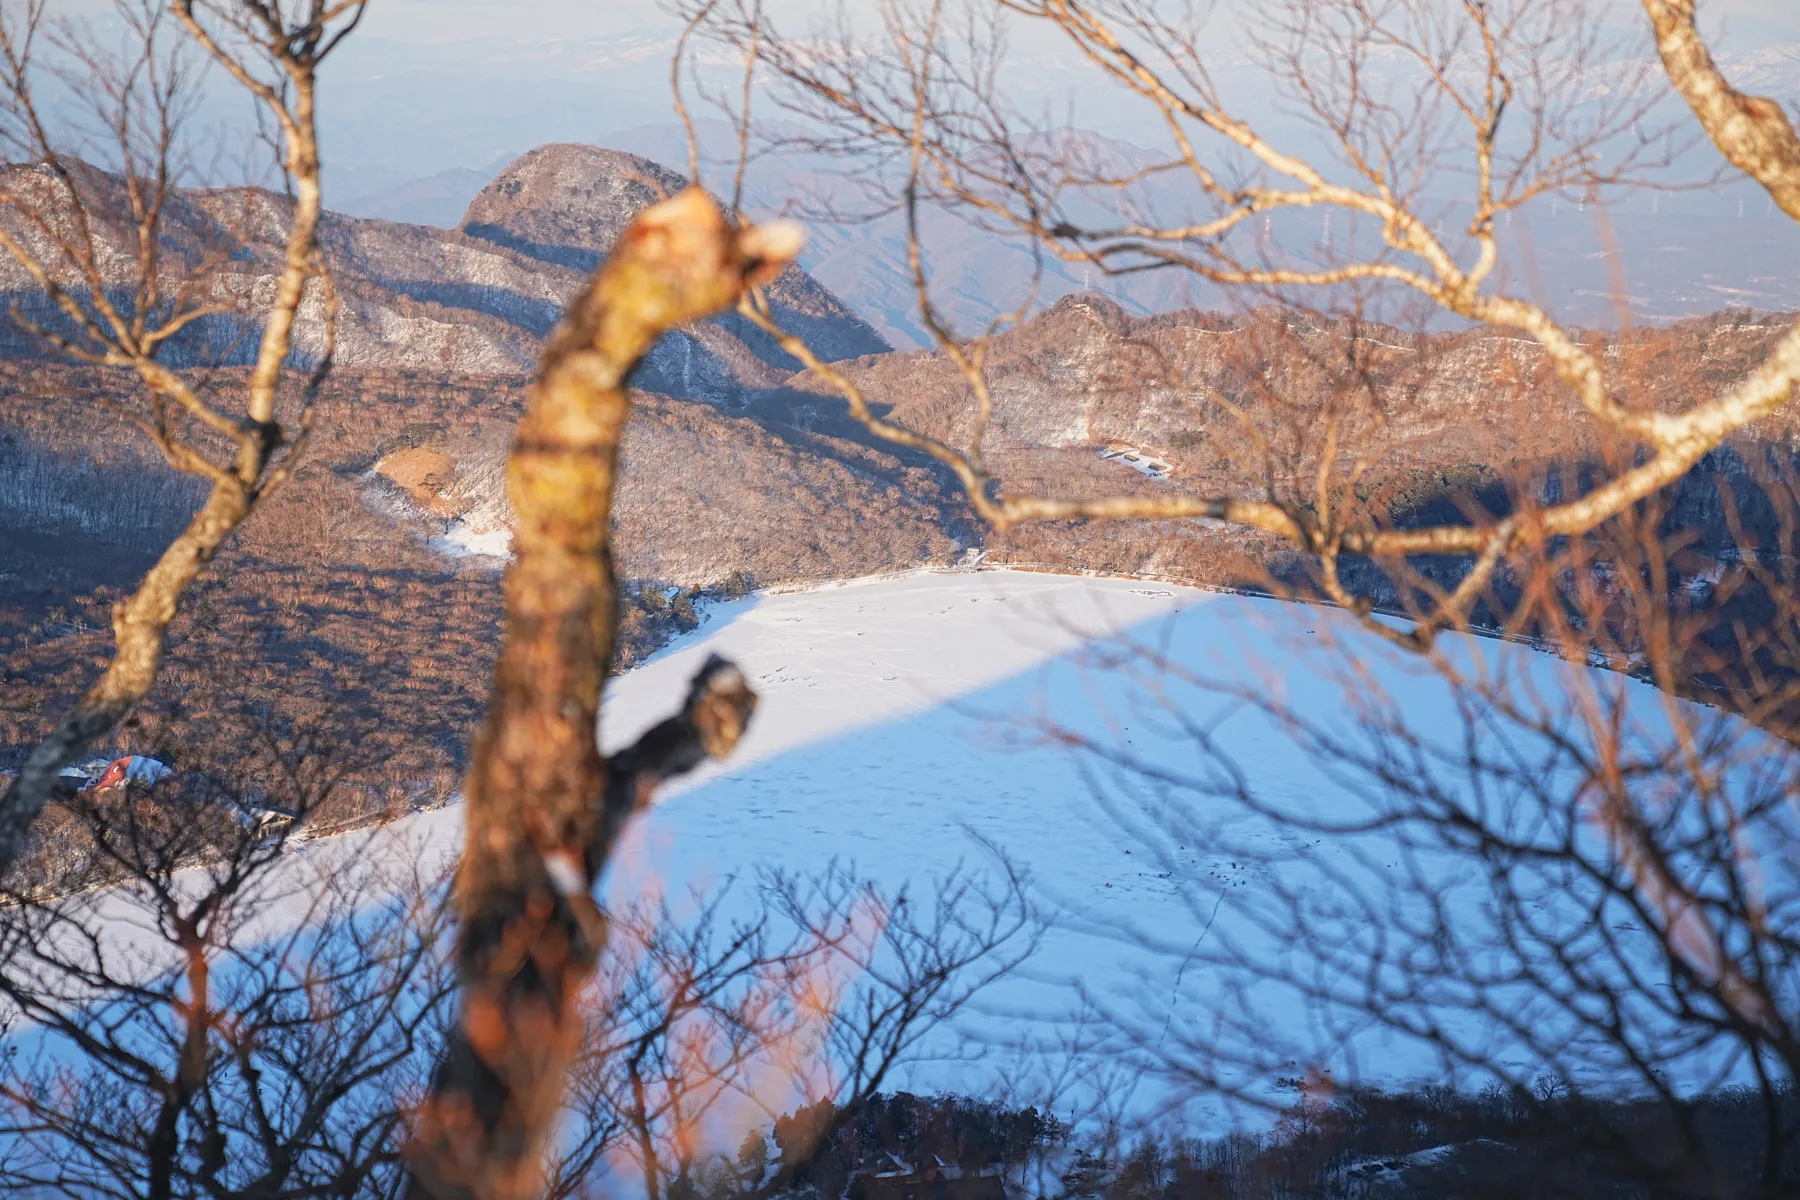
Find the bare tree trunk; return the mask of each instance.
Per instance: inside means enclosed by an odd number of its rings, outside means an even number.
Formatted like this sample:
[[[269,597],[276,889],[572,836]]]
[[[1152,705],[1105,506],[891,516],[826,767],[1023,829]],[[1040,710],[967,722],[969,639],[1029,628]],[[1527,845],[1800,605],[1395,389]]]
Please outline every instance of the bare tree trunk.
[[[539,1185],[541,1151],[582,1031],[578,995],[604,945],[604,923],[590,893],[624,816],[647,800],[661,780],[734,747],[755,700],[740,673],[717,659],[700,671],[684,708],[608,769],[597,750],[597,720],[616,627],[616,590],[610,554],[610,522],[619,446],[629,408],[625,377],[663,332],[726,308],[748,289],[780,272],[799,249],[799,236],[789,227],[739,230],[701,190],[690,189],[642,214],[551,337],[509,460],[509,492],[516,514],[515,559],[507,575],[503,642],[486,722],[476,742],[469,783],[466,845],[459,883],[461,1018],[419,1123],[411,1195],[502,1200],[533,1195]]]

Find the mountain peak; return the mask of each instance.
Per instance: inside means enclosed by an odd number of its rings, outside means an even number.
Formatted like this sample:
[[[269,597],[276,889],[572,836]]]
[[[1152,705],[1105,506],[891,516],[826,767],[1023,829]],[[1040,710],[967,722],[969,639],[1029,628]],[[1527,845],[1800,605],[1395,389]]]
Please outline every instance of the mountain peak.
[[[687,178],[649,159],[625,152],[572,143],[555,143],[526,152],[492,180],[471,202],[460,228],[467,234],[511,247],[534,258],[584,271],[594,269],[633,218],[647,207],[687,186]]]
[[[533,149],[508,166],[471,202],[460,231],[544,262],[587,272],[597,267],[636,215],[689,185],[688,178],[644,156],[581,144],[559,143]],[[768,288],[778,321],[807,340],[822,357],[832,361],[891,349],[869,324],[803,270],[791,267]],[[763,386],[778,382],[781,374],[798,367],[771,339],[733,313],[709,322],[748,350],[750,358],[771,367],[756,370],[748,358],[730,369],[741,382]],[[685,347],[678,367],[673,361],[659,365],[684,377],[691,372]],[[707,347],[715,356],[728,350],[722,343]],[[679,395],[684,388],[668,384]]]

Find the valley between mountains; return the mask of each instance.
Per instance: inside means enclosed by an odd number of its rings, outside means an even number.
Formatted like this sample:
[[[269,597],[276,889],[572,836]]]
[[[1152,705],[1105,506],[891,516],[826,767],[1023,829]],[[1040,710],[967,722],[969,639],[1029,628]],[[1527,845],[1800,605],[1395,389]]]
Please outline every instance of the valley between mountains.
[[[331,214],[323,234],[345,302],[334,370],[322,392],[318,434],[299,474],[232,543],[177,621],[164,681],[124,743],[147,744],[177,722],[221,734],[188,754],[232,757],[231,712],[330,722],[329,737],[367,752],[347,823],[452,792],[491,666],[499,609],[498,571],[511,536],[502,463],[542,337],[633,215],[686,181],[641,155],[555,144],[525,154],[485,186],[454,230]],[[1359,398],[1342,436],[1367,448],[1358,490],[1372,513],[1423,521],[1474,503],[1501,512],[1521,477],[1551,495],[1561,472],[1604,460],[1610,448],[1561,400],[1536,348],[1489,332],[1425,333],[1270,309],[1134,315],[1100,293],[1069,294],[994,341],[987,365],[996,408],[984,449],[999,486],[1011,494],[1304,494],[1327,452],[1316,412],[1350,394]],[[639,370],[616,518],[616,555],[627,584],[621,665],[629,667],[696,624],[706,605],[754,590],[969,563],[1152,578],[1230,590],[1307,593],[1307,560],[1261,535],[1202,521],[1035,525],[997,534],[973,518],[954,479],[923,456],[880,442],[847,417],[842,399],[741,318],[729,315],[667,337]],[[58,364],[0,316],[0,714],[0,771],[13,767],[107,650],[107,606],[133,583],[199,496],[193,484],[154,459],[105,400],[135,385],[122,373]],[[969,434],[970,388],[941,352],[897,349],[810,274],[793,267],[771,289],[776,318],[849,376],[887,418],[955,443]],[[1608,359],[1657,405],[1741,376],[1765,356],[1781,325],[1765,315],[1735,310],[1638,332]],[[1736,547],[1733,522],[1775,521],[1754,499],[1766,466],[1790,456],[1796,430],[1780,422],[1712,456],[1677,490],[1669,520],[1694,534],[1684,570],[1699,582]],[[265,192],[184,192],[170,223],[176,260],[236,239],[246,247],[209,286],[248,298],[271,288],[286,202]],[[225,388],[246,369],[254,332],[225,314],[186,329],[168,353]],[[15,266],[0,264],[0,299],[53,326],[56,319]],[[297,357],[318,352],[320,310],[301,310]],[[1403,599],[1370,571],[1371,599],[1388,607]],[[1728,512],[1721,481],[1741,493]]]

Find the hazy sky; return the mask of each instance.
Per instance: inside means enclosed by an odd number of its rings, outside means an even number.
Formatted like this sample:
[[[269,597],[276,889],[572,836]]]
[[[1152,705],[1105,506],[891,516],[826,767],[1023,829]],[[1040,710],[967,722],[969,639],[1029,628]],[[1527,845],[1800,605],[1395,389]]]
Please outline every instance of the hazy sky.
[[[461,38],[498,38],[537,39],[562,37],[599,38],[622,25],[661,23],[664,18],[654,0],[375,0],[368,19],[371,29],[398,40],[440,41]],[[1702,0],[1702,12],[1707,20],[1727,19],[1736,34],[1800,41],[1800,0]],[[765,0],[767,10],[779,21],[826,7],[822,0]],[[1637,7],[1635,0],[1611,0],[1621,17]]]
[[[350,200],[453,169],[492,170],[536,145],[559,140],[626,145],[617,138],[672,121],[668,84],[668,47],[678,26],[659,0],[372,0],[363,27],[327,69],[320,117],[336,196]],[[1142,112],[1122,94],[1078,87],[1067,74],[1031,66],[1064,53],[1062,41],[1046,31],[1034,37],[1022,31],[1012,42],[1022,70],[1007,85],[1032,106],[1053,103],[1081,125],[1130,140],[1142,133]],[[1740,52],[1771,42],[1800,43],[1800,0],[1700,0],[1707,24],[1730,31],[1716,48]],[[767,11],[790,33],[803,32],[813,14],[836,11],[839,0],[764,0]],[[1605,7],[1617,28],[1642,36],[1646,23],[1638,0],[1591,0]],[[109,0],[51,0],[63,15],[108,12]],[[1216,0],[1219,16],[1255,9],[1243,0]],[[840,0],[852,14],[872,15],[877,0]],[[242,101],[222,87],[222,102]],[[1800,92],[1800,79],[1783,96]]]
[[[377,36],[422,44],[471,39],[537,40],[561,38],[598,39],[622,28],[661,24],[667,21],[656,0],[372,0],[366,28]],[[1800,41],[1800,0],[1701,0],[1702,13],[1709,22],[1724,19],[1731,25],[1734,35]],[[830,0],[764,0],[768,11],[779,21],[828,7]],[[58,7],[67,12],[103,12],[111,7],[110,0],[57,0]],[[1633,15],[1637,0],[1608,0],[1620,16]],[[847,0],[852,6],[872,4],[873,0]]]

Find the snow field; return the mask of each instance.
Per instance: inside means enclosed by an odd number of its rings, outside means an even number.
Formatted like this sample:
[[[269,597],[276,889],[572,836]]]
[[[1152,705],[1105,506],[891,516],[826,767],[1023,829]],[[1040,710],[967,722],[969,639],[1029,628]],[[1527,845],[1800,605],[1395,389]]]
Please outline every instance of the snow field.
[[[1470,858],[1388,832],[1314,836],[1236,805],[1208,803],[1207,792],[1233,787],[1180,721],[1204,722],[1258,804],[1307,819],[1348,821],[1373,810],[1366,780],[1309,756],[1292,730],[1219,694],[1222,687],[1272,696],[1308,723],[1355,746],[1362,721],[1400,720],[1421,742],[1457,748],[1466,734],[1459,698],[1436,670],[1373,636],[1339,612],[1157,584],[1000,571],[925,574],[749,600],[714,610],[710,624],[612,687],[602,722],[607,746],[622,744],[670,709],[707,653],[733,657],[749,674],[763,701],[739,754],[669,791],[629,836],[604,887],[614,900],[656,889],[674,897],[765,866],[804,870],[842,859],[888,886],[925,881],[994,847],[1031,874],[1052,931],[1025,973],[998,986],[972,1027],[992,1052],[987,1062],[922,1069],[917,1084],[977,1091],[1019,1082],[1022,1045],[1039,1068],[1056,1071],[1074,1041],[1103,1069],[1130,1058],[1127,1041],[1069,1021],[1083,994],[1126,1016],[1146,1048],[1263,1103],[1285,1103],[1276,1080],[1309,1074],[1392,1083],[1452,1077],[1480,1084],[1456,1059],[1485,1058],[1527,1077],[1540,1067],[1519,1031],[1563,1045],[1565,1061],[1602,1072],[1613,1062],[1605,1047],[1584,1046],[1558,1005],[1507,983],[1504,964],[1469,963],[1484,987],[1477,1007],[1455,980],[1410,989],[1379,923],[1448,914],[1473,947],[1494,930],[1483,875]],[[1452,639],[1448,658],[1470,676],[1502,679],[1548,714],[1565,708],[1572,686],[1622,700],[1646,743],[1667,735],[1667,701],[1649,687],[1510,644]],[[1145,769],[1201,785],[1161,790],[1097,755],[1073,753],[1047,732],[1072,734]],[[1369,1018],[1371,992],[1404,997],[1406,1023],[1432,1036],[1401,1036]],[[1536,904],[1540,921],[1588,921],[1582,897],[1547,895]],[[1512,795],[1488,819],[1509,829],[1533,825],[1532,800]],[[1700,1087],[1732,1067],[1697,1050],[1686,1073]],[[1143,1113],[1178,1103],[1179,1092],[1146,1085],[1135,1102]],[[1763,739],[1746,731],[1740,758],[1762,757]],[[1554,775],[1569,766],[1552,754],[1539,765]]]
[[[602,888],[611,902],[666,895],[674,903],[765,867],[807,872],[843,860],[886,887],[924,886],[960,863],[993,870],[990,846],[1029,873],[1050,933],[1026,969],[996,987],[961,1031],[946,1031],[904,1085],[1028,1098],[1040,1080],[1075,1066],[1122,1072],[1153,1051],[1261,1104],[1287,1102],[1277,1079],[1310,1074],[1393,1084],[1447,1075],[1443,1040],[1531,1072],[1530,1052],[1490,1018],[1457,1011],[1453,986],[1428,989],[1408,1001],[1439,1040],[1384,1030],[1339,986],[1378,951],[1366,910],[1344,898],[1391,897],[1390,918],[1440,905],[1475,935],[1486,927],[1481,875],[1469,861],[1378,832],[1331,838],[1309,835],[1208,796],[1241,782],[1265,805],[1311,818],[1354,817],[1371,802],[1355,780],[1321,766],[1276,720],[1233,704],[1219,687],[1274,697],[1317,726],[1353,737],[1360,717],[1392,709],[1424,740],[1454,745],[1464,730],[1455,697],[1439,675],[1331,611],[1129,580],[987,571],[918,573],[712,605],[701,628],[609,687],[601,741],[615,749],[673,710],[705,656],[718,652],[740,664],[762,699],[738,753],[670,787],[625,837]],[[305,919],[309,880],[362,869],[375,885],[389,864],[447,865],[459,850],[463,813],[454,805],[378,829],[293,845],[262,919],[271,934]],[[1449,653],[1467,671],[1513,673],[1550,708],[1577,686],[1622,696],[1652,741],[1669,710],[1654,690],[1511,645],[1465,639]],[[1194,1097],[1163,1079],[1142,1084],[1128,1102],[1136,1116],[1165,1115]],[[1536,1028],[1554,1028],[1556,1009],[1495,990]],[[1256,1111],[1206,1100],[1189,1117],[1262,1121]],[[1194,747],[1201,727],[1240,774],[1230,778]],[[1126,1020],[1123,1026],[1074,1020],[1086,997]],[[1545,897],[1544,920],[1582,920],[1580,904]],[[1301,912],[1326,951],[1282,933]],[[1115,765],[1122,760],[1188,787],[1158,787]],[[1691,1079],[1703,1084],[1724,1067],[1698,1054]],[[1075,752],[1055,733],[1089,741],[1110,756]],[[1745,758],[1758,757],[1763,743],[1746,733]]]

